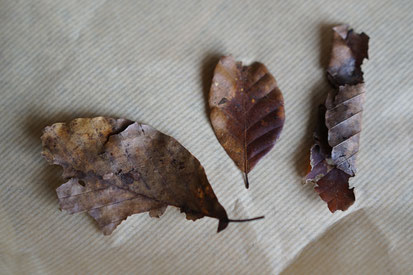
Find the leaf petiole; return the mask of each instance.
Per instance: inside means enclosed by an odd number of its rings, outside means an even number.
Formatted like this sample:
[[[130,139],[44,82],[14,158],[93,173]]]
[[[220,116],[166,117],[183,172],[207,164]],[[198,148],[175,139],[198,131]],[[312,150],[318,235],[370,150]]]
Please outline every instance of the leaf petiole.
[[[258,217],[247,219],[228,219],[228,222],[236,222],[234,223],[248,222],[256,220],[263,219],[266,217],[264,216],[260,216]]]

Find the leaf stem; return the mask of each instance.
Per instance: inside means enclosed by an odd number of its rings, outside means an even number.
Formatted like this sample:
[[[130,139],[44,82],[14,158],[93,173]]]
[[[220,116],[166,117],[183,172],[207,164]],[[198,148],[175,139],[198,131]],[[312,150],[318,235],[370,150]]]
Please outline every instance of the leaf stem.
[[[247,134],[247,119],[246,104],[245,99],[248,98],[247,92],[246,90],[244,95],[243,93],[242,95],[243,89],[241,89],[242,99],[242,103],[245,114],[244,112],[244,165],[245,181],[245,185],[247,190],[249,188],[248,173],[248,158],[247,160],[248,153]],[[240,79],[243,81],[244,81],[242,70]],[[243,87],[245,83],[246,82],[242,82]]]
[[[246,222],[262,219],[264,219],[265,216],[261,216],[257,217],[248,219],[228,219],[228,222],[235,222],[237,223]]]
[[[244,176],[245,174],[245,185],[247,189],[249,188],[249,184],[248,175],[245,171]]]

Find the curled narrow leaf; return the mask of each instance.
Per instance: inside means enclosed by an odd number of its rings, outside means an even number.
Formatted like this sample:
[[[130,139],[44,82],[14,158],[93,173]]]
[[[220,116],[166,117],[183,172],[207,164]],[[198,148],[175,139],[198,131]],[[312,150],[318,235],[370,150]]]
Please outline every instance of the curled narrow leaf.
[[[218,201],[207,179],[204,169],[196,158],[173,138],[162,133],[149,126],[123,119],[97,117],[95,118],[80,118],[67,123],[57,123],[45,128],[42,138],[43,150],[42,154],[49,163],[56,164],[63,167],[63,177],[68,181],[56,189],[61,209],[71,213],[86,212],[94,218],[105,235],[110,233],[124,220],[130,215],[137,213],[148,212],[153,217],[160,217],[168,205],[179,207],[186,215],[188,219],[196,220],[205,216],[219,219],[218,231],[225,229],[229,221],[226,211]]]
[[[356,159],[359,147],[363,106],[365,98],[365,86],[361,66],[364,58],[368,58],[368,44],[369,38],[365,33],[357,34],[346,25],[333,27],[334,33],[332,54],[327,72],[328,79],[333,88],[329,92],[324,105],[320,107],[320,114],[317,128],[314,135],[315,143],[311,149],[311,170],[306,177],[306,182],[313,182],[317,184],[316,189],[322,199],[327,202],[331,212],[338,210],[345,210],[355,202],[354,190],[349,188],[349,178],[355,176],[356,170]]]
[[[285,120],[283,95],[277,86],[276,81],[263,64],[255,63],[249,66],[243,66],[241,62],[236,62],[232,56],[225,56],[220,59],[215,69],[209,96],[210,116],[211,122],[218,140],[239,169],[244,172],[246,178],[245,183],[248,189],[248,174],[263,156],[267,154],[273,147],[281,132]]]

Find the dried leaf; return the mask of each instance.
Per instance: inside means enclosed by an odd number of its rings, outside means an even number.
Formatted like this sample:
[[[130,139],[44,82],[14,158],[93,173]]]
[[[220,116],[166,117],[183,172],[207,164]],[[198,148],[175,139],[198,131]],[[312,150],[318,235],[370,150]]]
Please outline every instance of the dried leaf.
[[[328,203],[328,207],[331,212],[335,212],[337,209],[342,210],[346,210],[355,200],[355,198],[353,190],[354,188],[349,189],[348,181],[350,176],[341,170],[336,168],[334,168],[329,172],[317,182],[315,189],[323,200]]]
[[[356,159],[359,148],[360,133],[365,91],[365,87],[361,67],[364,58],[368,58],[368,43],[369,37],[364,33],[358,34],[348,29],[348,25],[342,25],[334,28],[334,36],[332,53],[327,75],[331,84],[335,89],[330,90],[324,106],[320,106],[320,114],[317,128],[314,135],[315,143],[311,149],[311,170],[306,177],[306,182],[313,182],[317,184],[316,190],[322,199],[327,202],[331,212],[338,210],[345,210],[355,202],[354,190],[349,188],[349,178],[355,176],[356,170]]]
[[[369,37],[364,33],[358,34],[351,30],[349,30],[349,25],[340,25],[333,28],[334,31],[333,46],[327,75],[330,83],[336,87],[344,85],[355,85],[363,82],[363,73],[361,70],[361,66],[364,58],[368,58],[368,47]]]
[[[338,93],[333,98],[333,93],[329,93],[325,104],[327,108],[325,115],[325,123],[328,129],[328,144],[332,147],[331,158],[335,166],[345,172],[350,176],[354,176],[356,171],[355,162],[359,147],[359,143],[361,128],[361,124],[364,100],[364,83],[351,86],[347,85],[339,87]]]
[[[255,63],[250,66],[242,66],[242,62],[236,62],[232,56],[226,56],[221,58],[215,69],[209,97],[209,105],[211,109],[210,118],[217,138],[228,154],[233,160],[241,171],[245,173],[247,189],[249,187],[248,174],[262,157],[272,149],[282,130],[285,118],[283,97],[274,78],[263,64]]]
[[[130,215],[149,211],[151,217],[160,217],[168,205],[179,207],[186,215],[188,219],[196,220],[205,216],[217,218],[219,222],[218,231],[225,229],[229,221],[225,210],[218,201],[208,181],[203,168],[197,159],[172,137],[163,134],[149,126],[123,119],[98,117],[76,119],[68,123],[58,123],[46,128],[42,136],[43,150],[43,155],[48,162],[59,165],[63,167],[63,177],[69,181],[58,187],[57,191],[60,207],[70,213],[87,212],[95,219],[104,234],[109,234],[124,220]]]

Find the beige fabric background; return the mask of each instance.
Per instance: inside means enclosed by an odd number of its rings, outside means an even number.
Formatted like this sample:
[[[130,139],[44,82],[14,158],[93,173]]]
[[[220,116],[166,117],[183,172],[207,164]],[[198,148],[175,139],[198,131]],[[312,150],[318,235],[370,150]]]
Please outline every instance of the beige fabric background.
[[[413,123],[413,1],[269,1],[2,1],[0,5],[0,249],[0,274],[7,274],[268,274],[413,274]],[[174,137],[200,160],[219,199],[232,219],[266,214],[265,220],[243,224],[232,224],[220,234],[216,234],[217,220],[205,218],[195,222],[189,221],[176,208],[169,208],[161,219],[150,219],[146,213],[129,217],[109,238],[100,233],[92,219],[85,214],[70,215],[59,211],[55,189],[63,182],[60,168],[47,165],[40,155],[41,145],[39,137],[44,126],[57,122],[100,115],[122,117],[146,123]],[[339,23],[348,23],[358,31],[364,31],[371,37],[370,59],[364,66],[367,88],[358,175],[350,181],[355,188],[357,202],[346,212],[331,214],[311,186],[302,186],[301,181],[307,166],[317,107],[329,90],[323,71],[329,56],[331,34],[330,27]],[[219,56],[230,53],[244,62],[262,61],[274,75],[285,97],[286,123],[278,143],[250,174],[251,189],[245,190],[242,176],[216,139],[206,114],[206,98],[213,70]]]

